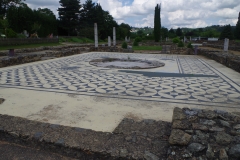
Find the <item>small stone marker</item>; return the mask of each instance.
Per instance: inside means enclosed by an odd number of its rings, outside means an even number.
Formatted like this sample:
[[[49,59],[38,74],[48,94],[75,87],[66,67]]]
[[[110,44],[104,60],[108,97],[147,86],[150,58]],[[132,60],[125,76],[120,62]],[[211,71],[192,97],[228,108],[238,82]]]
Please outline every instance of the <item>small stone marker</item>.
[[[229,40],[230,39],[225,38],[224,43],[224,51],[227,52],[228,52]]]
[[[129,41],[131,40],[129,36],[128,42],[131,42]]]
[[[116,30],[114,26],[113,28],[113,45],[115,48],[116,44]]]
[[[126,35],[125,38],[125,42],[128,42],[128,39]]]
[[[110,48],[111,44],[111,38],[112,37],[108,36],[108,45]]]
[[[97,23],[94,23],[94,32],[95,44],[95,48],[99,47],[98,46],[98,34],[97,27]]]

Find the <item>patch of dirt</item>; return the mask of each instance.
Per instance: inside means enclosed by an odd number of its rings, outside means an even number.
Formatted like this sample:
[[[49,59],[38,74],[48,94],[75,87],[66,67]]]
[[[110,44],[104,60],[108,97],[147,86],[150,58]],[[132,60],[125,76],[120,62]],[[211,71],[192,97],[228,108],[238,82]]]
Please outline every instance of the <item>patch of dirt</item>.
[[[135,121],[139,121],[143,120],[142,116],[140,115],[134,114],[130,112],[128,113],[124,116],[124,118],[133,119]]]
[[[50,120],[54,120],[59,118],[59,113],[58,115],[59,109],[63,108],[56,105],[49,105],[45,107],[41,110],[35,114],[32,114],[27,117],[35,120],[38,120],[46,122]]]

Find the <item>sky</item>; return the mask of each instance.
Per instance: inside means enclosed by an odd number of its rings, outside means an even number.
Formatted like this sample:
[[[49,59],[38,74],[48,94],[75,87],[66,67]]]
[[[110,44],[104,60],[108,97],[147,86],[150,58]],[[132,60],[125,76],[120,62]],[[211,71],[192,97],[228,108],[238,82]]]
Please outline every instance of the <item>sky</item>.
[[[163,27],[175,29],[179,27],[197,28],[209,26],[214,25],[224,25],[229,24],[235,26],[237,22],[240,9],[240,0],[93,0],[93,2],[101,4],[102,8],[110,13],[118,23],[126,23],[133,27],[154,27],[154,9],[156,5],[161,3],[161,21]],[[43,8],[49,8],[58,16],[57,8],[59,7],[59,0],[27,0],[25,1],[31,9]],[[80,0],[82,5],[86,0]]]

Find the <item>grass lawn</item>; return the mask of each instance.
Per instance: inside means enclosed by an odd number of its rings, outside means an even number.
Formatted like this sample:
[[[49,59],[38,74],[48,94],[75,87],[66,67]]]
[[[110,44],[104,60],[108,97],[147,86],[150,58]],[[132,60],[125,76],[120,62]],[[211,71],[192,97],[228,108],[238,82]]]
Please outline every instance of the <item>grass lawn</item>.
[[[162,50],[162,47],[160,46],[133,46],[133,50],[148,50],[155,51],[153,50],[157,51]]]
[[[62,44],[60,43],[42,43],[38,44],[33,44],[19,45],[4,46],[0,46],[0,50],[4,50],[13,49],[11,48],[16,49],[31,48],[34,48],[44,46],[58,46]]]

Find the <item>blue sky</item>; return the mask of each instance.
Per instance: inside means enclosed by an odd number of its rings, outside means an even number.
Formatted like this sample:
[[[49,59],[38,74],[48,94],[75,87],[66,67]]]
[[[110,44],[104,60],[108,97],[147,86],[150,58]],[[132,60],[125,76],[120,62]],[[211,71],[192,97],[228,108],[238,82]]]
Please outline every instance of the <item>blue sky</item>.
[[[240,0],[175,0],[93,0],[93,2],[100,3],[103,9],[109,11],[110,13],[118,23],[127,23],[131,26],[136,27],[153,27],[154,11],[156,4],[162,4],[162,10],[161,14],[162,22],[162,26],[169,28],[186,27],[193,28],[204,27],[212,25],[225,25],[227,24],[236,25],[238,17],[240,10]],[[59,6],[59,0],[26,0],[25,2],[32,8],[44,8],[46,7],[50,9],[58,16],[57,9]],[[82,5],[86,0],[81,0]]]

